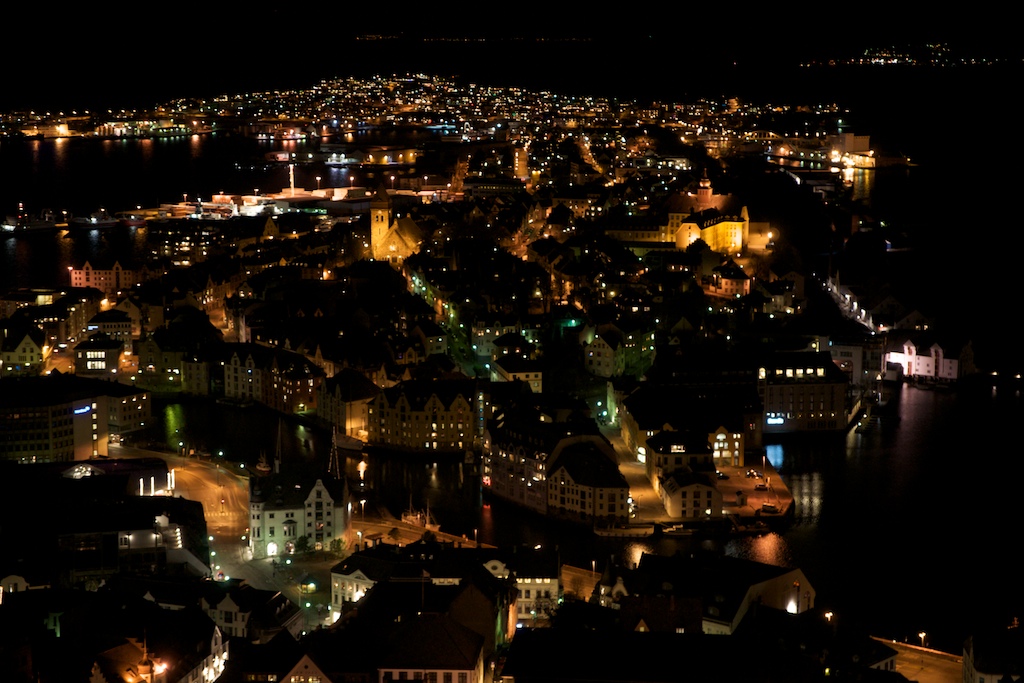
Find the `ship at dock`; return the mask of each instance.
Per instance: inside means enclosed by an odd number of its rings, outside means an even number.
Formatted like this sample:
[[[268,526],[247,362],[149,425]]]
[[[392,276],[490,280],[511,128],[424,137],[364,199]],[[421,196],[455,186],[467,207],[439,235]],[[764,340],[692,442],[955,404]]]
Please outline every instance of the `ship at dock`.
[[[66,225],[63,215],[49,209],[44,210],[36,215],[30,214],[25,208],[23,203],[19,203],[17,212],[6,217],[0,227],[5,232],[16,233],[37,232],[57,229]]]
[[[86,216],[79,216],[73,217],[70,221],[70,226],[74,228],[96,229],[100,229],[112,227],[119,223],[119,219],[102,208],[97,211],[93,212]]]

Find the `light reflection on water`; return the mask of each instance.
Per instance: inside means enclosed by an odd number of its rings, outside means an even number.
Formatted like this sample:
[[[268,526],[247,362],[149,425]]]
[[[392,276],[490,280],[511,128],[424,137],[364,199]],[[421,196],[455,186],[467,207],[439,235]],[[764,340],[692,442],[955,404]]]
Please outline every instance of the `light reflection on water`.
[[[1022,416],[1019,389],[951,392],[904,387],[900,395],[900,418],[884,421],[875,429],[819,439],[799,439],[773,445],[765,454],[794,495],[795,513],[790,526],[761,536],[714,542],[684,538],[598,539],[585,528],[556,525],[547,519],[483,497],[477,471],[460,460],[367,459],[367,489],[396,516],[409,507],[428,508],[445,531],[497,545],[556,545],[564,563],[583,568],[602,567],[612,559],[634,566],[646,552],[664,555],[704,548],[772,565],[800,567],[817,590],[819,604],[854,614],[870,624],[876,635],[898,638],[924,630],[935,634],[933,643],[953,647],[973,618],[1024,604],[1013,535],[1023,523],[1016,483],[1024,479],[1024,463],[1009,457],[984,465],[971,459],[977,451],[977,438],[993,425],[1016,424]],[[215,449],[220,444],[254,463],[262,448],[272,455],[277,422],[252,409],[220,412],[191,408],[169,411],[164,419],[190,431],[215,431],[208,445]],[[329,436],[285,420],[284,449],[293,462],[319,463],[329,452]],[[970,514],[958,500],[984,500],[982,511]],[[925,587],[941,580],[944,600],[938,600]],[[362,457],[345,461],[352,477]]]
[[[776,566],[785,567],[793,566],[793,560],[787,542],[783,536],[775,531],[762,535],[746,539],[741,542],[733,541],[726,544],[724,549],[726,555]]]

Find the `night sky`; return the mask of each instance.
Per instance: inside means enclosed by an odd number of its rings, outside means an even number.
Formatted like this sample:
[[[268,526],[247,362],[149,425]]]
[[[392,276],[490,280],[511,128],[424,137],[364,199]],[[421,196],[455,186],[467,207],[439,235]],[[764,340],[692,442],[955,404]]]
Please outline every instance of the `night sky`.
[[[415,39],[445,36],[502,39],[511,37],[588,38],[569,64],[559,65],[568,84],[576,71],[600,69],[613,78],[627,78],[652,45],[657,45],[657,63],[641,66],[677,76],[699,68],[713,69],[725,64],[756,69],[814,57],[841,56],[874,45],[947,41],[992,55],[1021,54],[1015,23],[1005,9],[989,11],[975,2],[969,14],[944,13],[931,3],[901,3],[898,11],[880,3],[844,3],[836,8],[823,3],[774,4],[763,11],[724,9],[714,4],[653,3],[614,5],[579,5],[563,10],[560,5],[444,3],[410,12],[408,7],[365,3],[357,6],[320,3],[275,6],[214,0],[198,4],[137,6],[76,5],[44,9],[27,2],[4,10],[5,42],[0,109],[124,106],[184,96],[302,86],[326,77],[423,70]],[[411,39],[400,43],[354,42],[351,37],[364,34],[400,35]],[[523,69],[550,68],[522,59]]]

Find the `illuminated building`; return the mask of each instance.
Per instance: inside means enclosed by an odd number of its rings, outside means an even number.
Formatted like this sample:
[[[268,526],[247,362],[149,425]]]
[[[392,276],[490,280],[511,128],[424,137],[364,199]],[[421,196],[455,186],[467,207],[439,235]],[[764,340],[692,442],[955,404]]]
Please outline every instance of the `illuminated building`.
[[[400,216],[395,216],[392,198],[382,185],[370,201],[370,246],[372,257],[376,260],[389,262],[396,266],[410,256],[417,253],[424,237],[423,232],[412,218],[407,214]]]
[[[296,640],[300,638],[303,626],[302,611],[280,591],[258,589],[245,582],[227,581],[213,581],[203,583],[204,592],[200,600],[200,607],[227,637],[241,637],[252,643],[265,644],[281,631],[288,631]]]
[[[81,269],[71,268],[69,270],[72,287],[80,288],[93,287],[108,296],[116,296],[119,292],[128,290],[139,282],[139,275],[136,271],[124,268],[117,260],[107,268],[96,268],[87,260]]]
[[[700,453],[710,443],[712,466],[744,466],[746,447],[758,448],[761,444],[763,410],[751,377],[749,385],[745,383],[746,372],[723,370],[719,373],[711,372],[705,379],[713,384],[704,385],[699,378],[691,378],[687,384],[670,384],[644,383],[619,402],[618,415],[622,437],[628,450],[642,463],[648,463],[652,455],[651,440],[664,431],[699,435],[696,453]],[[659,467],[669,465],[667,461],[660,466],[652,462],[647,469],[648,478],[655,482]],[[671,458],[681,457],[680,466],[693,464],[681,452]],[[661,437],[671,440],[674,436]]]
[[[716,485],[715,475],[704,472],[675,472],[660,479],[657,489],[667,514],[671,518],[688,520],[719,519],[723,518],[723,497]]]
[[[529,401],[519,407],[514,398],[502,407],[489,423],[482,444],[483,485],[488,493],[543,514],[558,515],[577,520],[607,520],[628,515],[628,485],[618,469],[615,452],[606,438],[597,431],[596,423],[589,419],[574,419],[575,409],[541,408]]]
[[[505,382],[520,381],[526,384],[535,393],[543,393],[543,364],[538,360],[515,356],[503,356],[490,363],[491,377],[491,382]]]
[[[327,476],[312,479],[292,478],[275,474],[250,478],[250,529],[249,544],[254,559],[290,555],[298,549],[296,545],[301,537],[305,537],[310,550],[326,549],[346,533],[351,516],[346,483]]]
[[[28,324],[0,327],[0,377],[25,376],[33,376],[41,374],[44,368],[45,333],[37,326]]]
[[[127,343],[131,342],[133,324],[129,313],[124,310],[115,308],[99,312],[87,321],[86,333],[100,332],[107,335],[113,339]]]
[[[447,380],[410,380],[380,391],[368,406],[367,433],[368,443],[402,448],[453,451],[467,451],[472,448],[476,434],[474,419],[478,409],[477,382],[471,379]]]
[[[317,416],[337,428],[339,433],[365,441],[368,439],[369,407],[381,389],[362,373],[352,368],[345,367],[331,377],[327,378],[319,385],[317,399]]]
[[[546,465],[548,474],[544,482],[547,496],[547,509],[549,513],[574,519],[599,521],[624,520],[628,517],[629,486],[618,468],[616,455],[607,440],[600,436],[576,435],[561,439],[551,454]]]
[[[735,196],[714,194],[711,183],[705,172],[696,193],[675,193],[668,198],[657,214],[653,214],[644,222],[606,230],[607,235],[621,241],[641,245],[649,243],[654,247],[684,249],[699,239],[707,243],[711,250],[722,254],[737,255],[742,253],[748,246],[750,222],[748,209]]]
[[[0,433],[5,434],[0,458],[25,463],[83,460],[108,454],[108,429],[109,399],[103,384],[71,376],[53,374],[48,376],[0,379]]]
[[[1024,661],[1024,632],[1015,616],[1007,627],[990,625],[967,638],[963,647],[962,683],[984,683],[984,681],[998,681],[1011,680],[1016,676],[1018,680]],[[926,634],[921,631],[920,635],[923,645]]]
[[[711,275],[707,280],[707,286],[705,290],[708,295],[733,299],[747,296],[750,292],[750,286],[751,278],[732,259],[728,259],[725,263],[712,269]]]
[[[948,339],[940,339],[930,332],[904,331],[897,330],[890,334],[886,343],[885,364],[896,364],[902,367],[902,373],[904,377],[927,381],[952,382],[976,372],[973,354],[973,346],[970,341],[956,341]]]
[[[845,430],[849,424],[851,407],[846,400],[850,379],[833,361],[829,352],[795,352],[774,354],[764,359],[758,369],[758,391],[764,407],[764,434]]]
[[[124,341],[112,338],[107,334],[96,332],[81,342],[74,348],[75,368],[75,374],[84,377],[115,379],[119,368],[121,354],[124,350]]]
[[[701,630],[704,634],[732,635],[748,613],[760,607],[772,608],[792,614],[799,614],[814,608],[816,592],[801,569],[777,566],[715,553],[679,554],[664,556],[644,553],[634,568],[615,566],[605,572],[596,590],[600,604],[608,606],[633,598],[655,594],[664,598],[665,586],[676,600],[697,600],[701,610]]]
[[[288,350],[272,348],[253,343],[226,343],[219,347],[215,355],[192,362],[182,362],[182,384],[198,395],[209,395],[215,392],[214,385],[219,385],[222,377],[223,398],[242,403],[257,402],[284,413],[304,412],[316,408],[317,389],[324,376],[324,372],[301,354]]]

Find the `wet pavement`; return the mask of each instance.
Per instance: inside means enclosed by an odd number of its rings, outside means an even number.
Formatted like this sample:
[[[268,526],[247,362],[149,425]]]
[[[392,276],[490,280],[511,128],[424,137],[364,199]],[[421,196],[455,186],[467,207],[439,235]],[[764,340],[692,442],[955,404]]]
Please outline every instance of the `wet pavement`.
[[[759,457],[756,463],[739,466],[722,466],[719,471],[728,478],[718,480],[718,488],[722,493],[725,515],[735,515],[740,522],[746,522],[761,519],[766,521],[787,516],[793,503],[793,495],[767,458]],[[681,519],[668,516],[661,499],[648,478],[644,464],[637,461],[627,450],[617,430],[605,429],[605,433],[619,457],[619,468],[629,485],[635,508],[634,524],[664,524],[679,523]],[[747,477],[747,471],[753,469],[763,476],[757,477]]]

